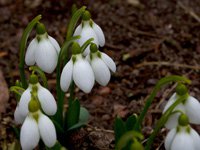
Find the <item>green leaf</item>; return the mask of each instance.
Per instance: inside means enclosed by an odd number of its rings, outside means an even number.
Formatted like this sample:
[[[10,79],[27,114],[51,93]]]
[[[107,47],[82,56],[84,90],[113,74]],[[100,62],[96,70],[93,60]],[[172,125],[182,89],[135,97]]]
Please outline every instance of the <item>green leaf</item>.
[[[134,114],[130,116],[129,116],[126,122],[126,125],[127,131],[133,130],[134,128],[134,126],[137,120],[137,116],[138,115]]]
[[[60,133],[64,133],[64,130],[60,124],[53,119],[51,119],[55,126],[57,132]]]
[[[78,21],[82,15],[86,8],[84,5],[83,7],[82,7],[76,11],[74,13],[72,17],[68,26],[68,29],[67,32],[68,30],[66,38],[67,40],[72,37],[74,30]]]
[[[64,147],[57,141],[55,145],[54,146],[50,148],[46,147],[46,150],[68,150]]]
[[[116,145],[116,150],[120,150],[127,146],[127,144],[131,141],[129,140],[133,140],[135,138],[141,140],[144,138],[142,134],[136,131],[132,131],[134,130],[130,131],[129,131],[124,134],[123,133],[123,137],[122,135],[121,137],[118,141]]]
[[[35,17],[28,25],[24,31],[22,37],[20,41],[20,62],[19,66],[20,74],[20,78],[22,82],[22,86],[23,88],[27,88],[28,85],[26,80],[24,68],[25,60],[25,50],[28,38],[32,30],[38,22],[42,17],[43,16],[39,15]]]
[[[29,70],[33,71],[38,73],[42,80],[43,84],[43,85],[46,89],[48,87],[47,80],[47,79],[44,72],[38,67],[36,66],[32,66],[28,68],[30,69]]]
[[[79,128],[84,125],[86,125],[89,119],[90,114],[89,113],[87,109],[83,107],[80,108],[79,122],[70,128],[69,127],[68,131],[73,130]]]
[[[80,109],[80,104],[79,99],[78,101],[77,99],[73,101],[69,107],[67,113],[67,119],[66,117],[67,121],[67,129],[71,128],[73,126],[78,123],[79,119]]]
[[[126,127],[124,122],[121,118],[117,117],[115,120],[114,124],[115,138],[115,143],[118,143],[118,141],[121,137],[126,131]]]

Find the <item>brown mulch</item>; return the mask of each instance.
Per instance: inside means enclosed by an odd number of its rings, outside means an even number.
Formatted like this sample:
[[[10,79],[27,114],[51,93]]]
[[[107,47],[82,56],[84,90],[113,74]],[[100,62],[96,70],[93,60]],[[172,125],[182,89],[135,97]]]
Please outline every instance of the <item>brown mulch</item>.
[[[114,149],[114,142],[113,123],[114,119],[117,115],[125,119],[130,115],[134,113],[140,113],[146,99],[152,90],[157,81],[164,76],[176,74],[185,76],[192,80],[192,84],[189,87],[192,95],[200,100],[200,80],[199,76],[200,66],[199,62],[200,58],[200,20],[198,16],[200,16],[200,0],[194,0],[192,1],[188,0],[128,0],[89,0],[83,2],[91,12],[93,20],[101,26],[104,31],[106,38],[106,46],[100,49],[114,59],[117,65],[117,72],[113,74],[110,83],[105,88],[96,84],[93,90],[90,94],[85,94],[77,89],[76,94],[80,100],[82,105],[89,109],[91,116],[88,125],[73,135],[74,140],[73,144],[78,146],[72,149]],[[18,68],[19,56],[19,42],[23,31],[30,20],[39,14],[43,15],[42,21],[46,26],[49,34],[57,39],[60,44],[63,43],[66,32],[66,26],[69,20],[71,3],[72,5],[73,0],[59,1],[48,1],[38,0],[30,4],[31,0],[0,0],[0,68],[9,87],[14,85],[16,79],[19,79],[19,72]],[[10,98],[6,106],[6,112],[0,115],[0,150],[4,145],[14,142],[15,136],[12,127],[14,126],[13,115],[16,105],[16,101],[11,93]],[[156,121],[160,116],[167,99],[174,89],[174,85],[169,85],[159,92],[145,120],[143,132],[146,139],[151,132]],[[156,140],[153,149],[163,149],[163,140],[167,130],[163,129]],[[55,92],[55,75],[49,75],[49,86],[51,91]],[[79,6],[84,4],[77,0]],[[196,127],[199,133],[200,129]]]

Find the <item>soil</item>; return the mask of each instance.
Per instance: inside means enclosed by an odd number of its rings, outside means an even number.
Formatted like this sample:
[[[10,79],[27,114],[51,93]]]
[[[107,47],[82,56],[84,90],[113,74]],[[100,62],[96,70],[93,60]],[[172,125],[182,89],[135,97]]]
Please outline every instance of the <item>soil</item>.
[[[97,83],[90,94],[83,93],[78,89],[76,89],[76,95],[79,99],[82,105],[88,109],[90,113],[90,120],[87,126],[73,134],[70,142],[75,146],[71,149],[90,149],[105,150],[114,149],[114,140],[113,123],[116,116],[120,116],[124,119],[134,113],[140,114],[147,98],[158,80],[169,75],[179,75],[188,77],[193,82],[189,86],[190,94],[200,100],[200,80],[199,76],[200,66],[199,62],[200,58],[200,16],[200,0],[194,0],[193,1],[187,0],[127,0],[90,0],[85,1],[77,1],[78,6],[86,5],[91,12],[93,20],[102,27],[106,38],[106,45],[101,50],[109,55],[116,63],[117,67],[117,71],[112,75],[110,83],[105,87],[99,86]],[[66,32],[66,26],[69,22],[71,6],[75,1],[69,0],[58,1],[48,0],[50,1],[37,0],[33,2],[29,0],[0,0],[0,70],[3,74],[2,78],[8,83],[4,87],[9,87],[15,84],[15,80],[19,79],[19,71],[18,67],[19,57],[19,43],[24,29],[30,20],[40,13],[43,17],[42,21],[46,26],[49,34],[57,39],[60,44],[63,43]],[[144,142],[148,137],[162,113],[163,108],[169,97],[173,92],[175,86],[172,84],[163,88],[157,95],[145,119],[143,126]],[[16,105],[16,100],[11,92],[8,102],[4,103],[6,110],[0,114],[0,149],[14,142],[16,138],[13,128],[14,124],[13,115]],[[167,131],[163,128],[157,137],[155,141],[152,149],[164,149],[163,143]],[[50,90],[55,94],[55,75],[48,75],[49,80],[48,82]],[[194,126],[197,130],[200,134],[200,126]],[[36,33],[31,33],[32,38]],[[66,102],[68,95],[66,93]]]

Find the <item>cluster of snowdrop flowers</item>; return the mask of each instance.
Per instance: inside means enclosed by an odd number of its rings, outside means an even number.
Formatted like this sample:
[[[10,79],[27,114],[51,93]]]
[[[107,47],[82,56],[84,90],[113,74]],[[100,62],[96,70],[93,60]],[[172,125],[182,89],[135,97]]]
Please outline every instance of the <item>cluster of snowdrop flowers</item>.
[[[94,39],[93,41],[99,48],[99,46],[103,47],[105,44],[105,37],[103,32],[99,25],[96,24],[91,18],[90,12],[89,11],[85,11],[82,17],[82,23],[75,29],[74,36],[79,35],[82,37],[78,40],[77,41],[80,45],[81,47],[88,39],[92,38]],[[88,46],[83,53],[84,56],[86,56],[90,53],[90,49],[89,46]]]
[[[28,66],[33,66],[31,65],[38,64],[36,65],[45,72],[48,73],[52,73],[55,69],[57,65],[58,57],[60,51],[60,47],[56,40],[47,34],[45,27],[42,23],[37,23],[36,29],[37,33],[36,37],[31,41],[27,49],[27,51],[25,57],[25,61]]]
[[[178,84],[176,91],[169,100],[165,107],[163,112],[166,112],[169,107],[174,104],[174,103],[179,97],[184,95],[187,94],[187,98],[181,103],[177,105],[174,109],[172,113],[169,117],[165,125],[170,131],[167,136],[165,140],[165,146],[166,150],[179,150],[177,149],[186,150],[199,150],[200,148],[200,137],[196,131],[190,127],[189,123],[198,124],[200,124],[200,115],[199,117],[200,109],[200,104],[198,100],[188,94],[185,85],[180,84],[179,86]]]
[[[15,111],[14,116],[16,123],[21,124],[22,124],[21,130],[20,133],[20,140],[21,146],[23,150],[28,150],[33,149],[38,145],[40,138],[41,138],[44,143],[47,147],[53,147],[55,144],[57,140],[56,132],[55,127],[51,120],[45,114],[51,116],[55,114],[57,110],[57,106],[55,100],[53,96],[47,89],[43,87],[38,83],[38,79],[36,75],[31,75],[30,80],[29,87],[24,91],[22,95]]]
[[[78,87],[83,91],[86,93],[89,93],[94,85],[94,80],[96,80],[99,84],[104,86],[107,85],[110,79],[110,70],[115,73],[116,69],[116,66],[113,60],[106,54],[98,51],[96,44],[92,43],[90,47],[91,53],[86,57],[85,58],[82,54],[81,49],[79,44],[75,42],[72,46],[72,50],[73,54],[71,58],[67,64],[65,66],[61,74],[61,79],[60,81],[61,89],[66,92],[68,89],[72,80],[73,80]]]

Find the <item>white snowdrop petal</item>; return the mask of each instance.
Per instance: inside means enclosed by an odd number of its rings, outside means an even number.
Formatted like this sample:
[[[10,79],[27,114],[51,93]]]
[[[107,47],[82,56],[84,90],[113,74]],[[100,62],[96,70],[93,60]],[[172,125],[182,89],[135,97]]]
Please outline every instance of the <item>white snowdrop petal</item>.
[[[110,79],[110,72],[108,68],[104,62],[99,58],[95,58],[91,61],[91,65],[94,72],[95,78],[95,79],[100,85],[105,86],[107,85]]]
[[[189,134],[190,133],[182,132],[178,132],[174,138],[173,143],[172,141],[171,149],[169,150],[195,150],[195,147],[192,139]]]
[[[14,114],[14,119],[17,125],[18,124],[22,124],[24,122],[25,118],[26,117],[22,116],[19,110],[19,107],[17,106],[15,111]]]
[[[91,90],[94,84],[94,74],[90,65],[87,60],[83,59],[78,59],[75,63],[73,69],[73,79],[75,83],[80,89],[86,93],[89,93]]]
[[[164,108],[163,113],[175,102],[177,98],[177,94],[175,92],[169,99],[167,103]]]
[[[38,122],[39,129],[41,137],[45,145],[50,148],[51,147],[53,147],[55,145],[56,141],[57,140],[55,127],[51,120],[46,116],[42,114],[40,114]]]
[[[28,116],[27,116],[21,128],[20,137],[20,142],[23,150],[31,150],[35,148],[38,144],[40,137],[37,123],[32,117]]]
[[[56,102],[52,94],[45,88],[38,84],[38,98],[40,102],[42,109],[46,114],[51,116],[55,114],[57,110],[57,107]]]
[[[194,129],[190,128],[190,135],[194,143],[194,145],[196,149],[196,150],[200,150],[200,136],[199,135]]]
[[[93,28],[98,38],[99,45],[102,47],[105,45],[105,37],[103,32],[99,25],[97,25],[94,21],[93,24]]]
[[[82,24],[78,25],[80,26],[77,26],[74,32],[74,36],[80,35],[82,30]]]
[[[112,72],[115,72],[116,71],[116,67],[115,63],[107,54],[103,53],[101,53],[102,59],[104,62],[109,68]]]
[[[67,91],[69,87],[72,80],[73,67],[73,63],[71,59],[64,67],[62,73],[61,72],[60,84],[61,88],[65,93]]]
[[[36,38],[34,38],[30,43],[27,49],[25,56],[25,61],[28,66],[31,66],[35,64],[35,52],[37,48],[38,44],[38,42]]]
[[[200,104],[198,100],[191,96],[189,96],[187,100],[184,105],[185,105],[186,114],[187,114],[189,118],[189,122],[192,123],[196,124],[200,124],[200,114],[199,116],[200,112]]]
[[[56,50],[53,46],[49,41],[48,39],[43,39],[39,42],[37,50],[35,52],[35,57],[36,63],[44,72],[48,73],[52,73],[56,67],[58,59],[58,55]]]
[[[170,131],[167,135],[165,139],[164,145],[166,150],[170,150],[171,145],[174,139],[176,132],[176,128],[174,128],[171,130]]]
[[[177,113],[170,115],[165,125],[166,128],[170,129],[175,128],[178,124],[178,119],[180,115],[180,113]],[[179,110],[183,112],[184,114],[185,111],[184,106],[181,104],[179,104],[174,110],[174,111]]]
[[[31,92],[30,94],[31,90],[31,86],[29,84],[29,86],[23,93],[20,99],[19,106],[19,112],[21,115],[22,116],[25,118],[28,114],[29,110],[28,109],[28,105],[31,98]]]
[[[52,37],[48,35],[48,37],[52,45],[53,45],[57,52],[58,55],[60,51],[60,47],[57,41]]]
[[[78,42],[80,45],[81,47],[88,39],[93,38],[95,39],[92,41],[92,42],[96,44],[98,46],[99,46],[98,39],[94,31],[89,25],[85,24],[80,35],[81,35],[81,37],[78,41]],[[89,54],[90,50],[90,44],[85,50],[83,54],[85,56],[87,56]]]

